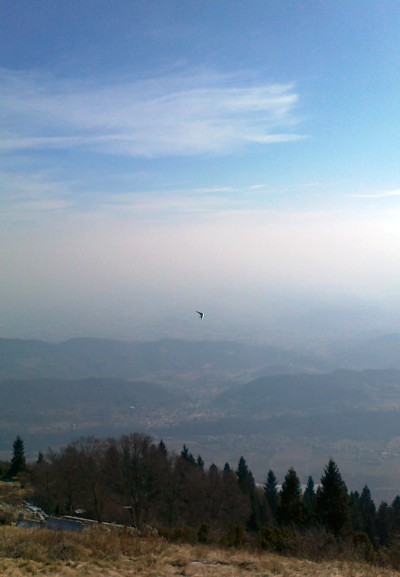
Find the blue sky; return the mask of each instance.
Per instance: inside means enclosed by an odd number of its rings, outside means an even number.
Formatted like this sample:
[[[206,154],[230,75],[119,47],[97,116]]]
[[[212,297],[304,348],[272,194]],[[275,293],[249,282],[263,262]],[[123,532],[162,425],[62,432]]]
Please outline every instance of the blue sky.
[[[305,298],[320,303],[348,299],[397,307],[400,263],[400,177],[399,172],[400,6],[397,0],[274,1],[270,0],[92,1],[0,0],[0,261],[2,268],[0,334],[60,338],[78,335],[129,337],[194,336],[240,336],[242,318],[272,321],[279,299],[290,302],[290,312]],[[216,321],[201,330],[193,324],[192,310],[205,307]]]

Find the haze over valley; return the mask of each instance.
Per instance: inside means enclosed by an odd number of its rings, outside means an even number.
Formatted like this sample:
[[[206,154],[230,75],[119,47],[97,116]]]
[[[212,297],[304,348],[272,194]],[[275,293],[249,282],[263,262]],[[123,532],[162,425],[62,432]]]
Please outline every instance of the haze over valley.
[[[30,340],[0,339],[0,390],[2,401],[0,458],[7,459],[16,432],[24,437],[29,455],[32,459],[49,447],[55,449],[83,436],[96,436],[101,438],[139,431],[165,441],[170,448],[179,452],[184,444],[210,464],[215,461],[221,467],[227,459],[234,465],[244,454],[258,482],[264,482],[267,471],[272,468],[281,480],[290,466],[294,466],[303,482],[311,474],[317,478],[327,460],[332,456],[339,462],[350,488],[356,489],[367,483],[376,499],[392,499],[398,492],[398,471],[400,455],[400,334],[393,334],[354,344],[352,349],[332,350],[331,354],[276,347],[254,346],[226,341],[199,341],[167,340],[144,342],[95,339],[75,339],[58,343]]]

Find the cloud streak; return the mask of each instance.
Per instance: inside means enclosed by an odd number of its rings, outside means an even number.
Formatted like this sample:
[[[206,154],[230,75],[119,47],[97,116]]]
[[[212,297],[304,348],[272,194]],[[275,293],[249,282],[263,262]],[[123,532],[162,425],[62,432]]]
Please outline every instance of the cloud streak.
[[[399,197],[400,195],[400,188],[396,189],[383,191],[380,191],[373,193],[358,194],[352,195],[356,198],[376,199],[383,198],[388,198]]]
[[[295,110],[298,103],[298,95],[293,84],[244,83],[243,79],[214,75],[206,76],[193,74],[137,81],[77,81],[45,77],[39,74],[15,72],[2,69],[0,73],[0,103],[3,132],[0,141],[0,150],[7,152],[33,150],[86,148],[101,153],[143,157],[182,156],[229,153],[251,144],[262,145],[295,141],[306,137],[294,131],[296,126]]]

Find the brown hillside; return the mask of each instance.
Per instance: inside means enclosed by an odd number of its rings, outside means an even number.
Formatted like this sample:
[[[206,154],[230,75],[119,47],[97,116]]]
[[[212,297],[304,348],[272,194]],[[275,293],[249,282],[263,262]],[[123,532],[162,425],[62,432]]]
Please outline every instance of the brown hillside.
[[[268,553],[256,553],[243,550],[220,549],[204,545],[181,545],[171,544],[157,537],[138,537],[126,531],[122,532],[106,530],[97,528],[88,530],[81,534],[50,532],[46,530],[27,530],[9,526],[0,528],[0,575],[10,577],[22,577],[35,575],[55,577],[162,577],[182,576],[187,577],[349,577],[400,577],[400,572],[373,566],[341,561],[319,563],[283,557]]]
[[[0,483],[0,509],[2,524],[0,528],[0,576],[15,577],[35,576],[50,577],[146,577],[319,577],[400,577],[400,572],[346,560],[327,561],[318,563],[307,560],[280,556],[275,554],[247,549],[232,549],[198,544],[194,545],[170,543],[152,532],[146,536],[139,536],[133,529],[104,526],[95,526],[80,533],[49,531],[45,529],[23,529],[15,526],[15,522],[21,513],[27,516],[23,500],[29,497],[29,490],[21,489],[18,483]],[[345,551],[346,559],[351,558],[351,551]]]

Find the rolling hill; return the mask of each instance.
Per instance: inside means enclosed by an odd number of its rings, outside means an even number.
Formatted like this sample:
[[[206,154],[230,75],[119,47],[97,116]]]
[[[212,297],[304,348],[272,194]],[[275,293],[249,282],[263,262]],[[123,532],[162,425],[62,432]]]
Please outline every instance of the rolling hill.
[[[72,379],[92,377],[138,379],[151,375],[165,378],[187,373],[202,372],[207,375],[222,373],[231,375],[240,372],[261,370],[266,367],[276,365],[291,370],[320,367],[322,362],[318,356],[292,350],[273,347],[252,346],[228,341],[185,341],[170,339],[151,342],[127,341],[87,338],[73,339],[59,343],[48,343],[44,341],[0,338],[0,379],[11,378],[27,379],[36,378],[65,378]]]
[[[139,431],[164,439],[170,449],[180,450],[185,442],[207,461],[222,464],[228,460],[234,465],[242,454],[246,457],[257,479],[261,482],[270,467],[282,478],[290,466],[294,466],[303,481],[309,473],[317,479],[330,456],[334,455],[353,488],[368,483],[376,498],[390,498],[399,493],[398,468],[400,453],[400,402],[399,337],[391,335],[323,356],[270,347],[256,347],[223,341],[191,341],[165,340],[153,342],[128,342],[98,339],[74,339],[58,344],[14,339],[0,339],[0,388],[1,410],[0,431],[0,458],[7,458],[16,435],[23,435],[29,458],[50,446],[56,448],[81,436],[94,435],[101,437]],[[374,368],[385,363],[394,368]]]

